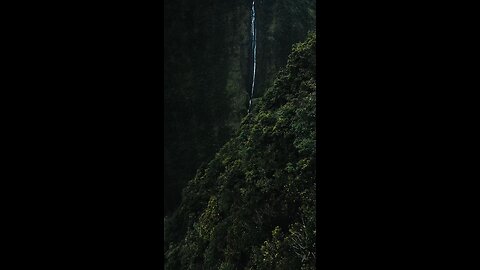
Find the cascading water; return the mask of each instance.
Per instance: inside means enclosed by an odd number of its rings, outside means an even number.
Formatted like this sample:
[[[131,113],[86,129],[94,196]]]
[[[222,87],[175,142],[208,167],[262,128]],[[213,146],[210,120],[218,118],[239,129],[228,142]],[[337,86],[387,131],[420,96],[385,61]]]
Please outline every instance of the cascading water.
[[[253,0],[252,4],[251,17],[251,32],[252,48],[253,58],[252,56],[253,62],[253,73],[251,89],[249,104],[248,113],[250,113],[252,105],[252,101],[254,94],[255,81],[256,69],[256,38],[255,9],[255,3]]]

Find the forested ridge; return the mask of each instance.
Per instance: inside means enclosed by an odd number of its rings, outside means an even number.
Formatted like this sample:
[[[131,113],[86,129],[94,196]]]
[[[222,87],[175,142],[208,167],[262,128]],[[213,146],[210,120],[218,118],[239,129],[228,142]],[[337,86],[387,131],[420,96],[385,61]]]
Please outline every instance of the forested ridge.
[[[314,32],[309,34],[305,42],[294,45],[286,66],[277,75],[271,86],[257,103],[253,111],[244,118],[234,136],[220,150],[211,161],[202,165],[183,191],[181,205],[171,216],[165,218],[164,241],[165,269],[315,269],[316,257],[315,239],[316,233],[315,201],[316,179],[316,131],[315,127],[316,107],[316,59],[315,55],[316,39]]]
[[[238,131],[242,119],[247,113],[252,81],[252,59],[250,29],[252,0],[164,0],[164,175],[164,215],[171,215],[180,203],[181,191],[194,176],[200,165],[211,160],[222,146]],[[257,65],[253,106],[270,85],[279,69],[285,65],[292,45],[305,39],[307,32],[315,27],[315,0],[258,0],[254,2],[256,7],[257,53]]]

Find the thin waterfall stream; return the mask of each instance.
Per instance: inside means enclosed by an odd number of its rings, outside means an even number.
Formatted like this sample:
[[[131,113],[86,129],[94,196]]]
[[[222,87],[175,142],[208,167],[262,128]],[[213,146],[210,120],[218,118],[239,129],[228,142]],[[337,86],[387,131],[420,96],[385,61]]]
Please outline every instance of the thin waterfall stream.
[[[254,94],[255,83],[256,67],[256,34],[255,9],[255,3],[253,0],[252,4],[251,17],[251,35],[252,45],[251,43],[253,58],[252,56],[253,62],[253,73],[251,89],[249,104],[248,113],[250,113],[252,105],[252,101]]]

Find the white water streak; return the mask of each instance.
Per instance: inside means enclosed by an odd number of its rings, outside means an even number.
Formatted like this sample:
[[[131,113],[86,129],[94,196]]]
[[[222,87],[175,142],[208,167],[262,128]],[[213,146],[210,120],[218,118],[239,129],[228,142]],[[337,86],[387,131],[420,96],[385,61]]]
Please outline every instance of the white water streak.
[[[256,71],[256,37],[257,33],[256,29],[256,25],[255,18],[256,20],[255,7],[255,3],[253,0],[252,4],[251,23],[251,36],[252,42],[253,62],[253,74],[251,90],[250,98],[249,103],[249,107],[248,112],[252,111],[251,110],[252,101],[254,94],[255,81]]]

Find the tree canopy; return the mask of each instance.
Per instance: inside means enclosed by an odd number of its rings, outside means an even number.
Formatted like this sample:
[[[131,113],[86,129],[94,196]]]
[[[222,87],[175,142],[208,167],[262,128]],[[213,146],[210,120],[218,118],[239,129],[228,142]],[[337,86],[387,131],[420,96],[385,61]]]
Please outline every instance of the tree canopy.
[[[164,236],[165,269],[314,269],[316,261],[315,237],[316,233],[316,182],[316,130],[315,126],[316,108],[316,61],[315,52],[316,40],[315,33],[310,33],[306,41],[293,46],[286,67],[279,72],[272,85],[255,105],[253,112],[247,115],[233,138],[228,141],[208,164],[203,164],[183,191],[181,204],[171,217],[165,218]]]

